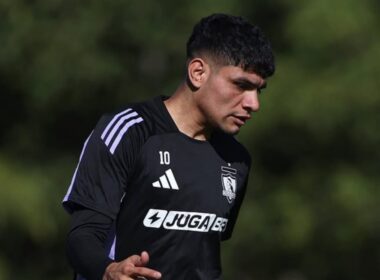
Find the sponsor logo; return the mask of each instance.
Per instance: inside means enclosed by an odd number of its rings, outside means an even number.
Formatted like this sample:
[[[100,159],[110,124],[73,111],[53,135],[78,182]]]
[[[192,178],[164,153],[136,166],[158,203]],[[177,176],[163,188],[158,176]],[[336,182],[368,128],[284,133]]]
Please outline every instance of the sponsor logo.
[[[222,171],[221,178],[223,190],[222,193],[227,199],[229,203],[232,203],[233,201],[236,197],[236,185],[237,187],[236,179],[235,175],[237,174],[237,170],[233,168],[224,166],[222,166],[221,169]]]
[[[152,183],[152,186],[156,188],[170,189],[175,190],[179,190],[179,188],[173,173],[171,169],[167,169],[169,170],[166,170],[164,175],[160,176],[159,180]]]
[[[168,230],[197,231],[195,232],[207,232],[212,231],[221,232],[225,231],[227,225],[228,219],[220,217],[218,217],[214,214],[208,213],[193,212],[179,211],[170,211],[158,209],[149,209],[144,219],[143,223],[145,227],[154,228],[164,228]]]

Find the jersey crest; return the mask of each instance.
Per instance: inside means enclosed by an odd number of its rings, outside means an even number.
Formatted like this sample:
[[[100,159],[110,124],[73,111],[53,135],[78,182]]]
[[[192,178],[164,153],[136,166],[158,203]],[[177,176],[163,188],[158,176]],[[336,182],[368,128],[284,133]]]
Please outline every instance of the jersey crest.
[[[237,171],[236,169],[230,167],[222,166],[221,169],[222,170],[221,179],[223,189],[222,193],[227,199],[229,203],[232,203],[236,197],[236,188],[237,184],[236,181],[236,177],[233,175],[236,175]]]

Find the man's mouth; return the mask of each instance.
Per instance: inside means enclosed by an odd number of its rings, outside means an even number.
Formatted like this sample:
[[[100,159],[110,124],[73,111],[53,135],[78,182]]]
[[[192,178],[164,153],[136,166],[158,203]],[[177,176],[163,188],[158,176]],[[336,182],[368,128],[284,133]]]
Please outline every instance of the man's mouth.
[[[238,125],[241,126],[243,125],[251,118],[250,115],[233,115]]]

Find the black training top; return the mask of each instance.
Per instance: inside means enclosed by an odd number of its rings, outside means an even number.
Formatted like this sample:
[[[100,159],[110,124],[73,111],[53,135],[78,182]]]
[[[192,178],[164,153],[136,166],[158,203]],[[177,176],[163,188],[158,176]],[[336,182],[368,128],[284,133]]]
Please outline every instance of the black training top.
[[[149,267],[161,272],[164,279],[208,279],[221,279],[220,252],[220,241],[230,238],[244,194],[250,166],[250,158],[244,147],[236,141],[234,137],[220,132],[214,133],[209,141],[200,141],[189,137],[179,131],[167,110],[160,96],[151,101],[136,104],[117,114],[103,116],[85,143],[78,166],[67,194],[64,199],[64,207],[71,213],[79,205],[103,214],[115,221],[115,232],[110,233],[114,242],[107,253],[117,261],[145,250],[150,254]]]

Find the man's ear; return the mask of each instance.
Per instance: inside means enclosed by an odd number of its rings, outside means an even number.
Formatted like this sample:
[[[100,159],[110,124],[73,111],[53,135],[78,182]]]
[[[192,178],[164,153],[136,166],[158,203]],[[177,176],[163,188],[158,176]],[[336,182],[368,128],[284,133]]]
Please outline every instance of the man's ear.
[[[199,58],[194,58],[189,61],[187,68],[188,73],[186,74],[188,75],[187,79],[190,84],[191,87],[195,89],[199,89],[202,85],[208,78],[210,74],[210,67],[203,59]]]

